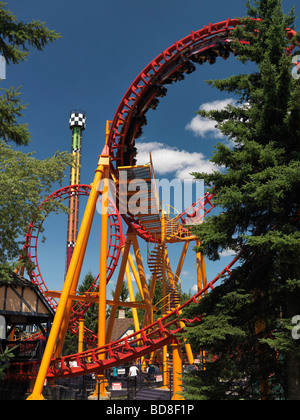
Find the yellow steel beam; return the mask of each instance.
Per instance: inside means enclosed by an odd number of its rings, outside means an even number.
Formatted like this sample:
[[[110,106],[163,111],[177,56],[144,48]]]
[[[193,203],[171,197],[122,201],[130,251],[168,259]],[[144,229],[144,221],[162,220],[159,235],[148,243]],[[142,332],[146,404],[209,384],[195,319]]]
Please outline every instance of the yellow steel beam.
[[[127,260],[126,270],[127,286],[128,284],[129,297],[131,301],[132,302],[136,301],[135,300],[134,292],[132,282],[129,265],[128,261]],[[137,332],[141,329],[140,328],[137,311],[136,307],[133,307],[132,305],[132,313],[134,321],[135,331],[136,332]],[[143,306],[146,308],[146,305]]]
[[[140,279],[139,274],[134,263],[131,253],[128,254],[128,259],[130,266],[131,270],[133,274],[139,290],[142,300],[144,300],[144,295],[143,290]]]
[[[138,243],[137,238],[135,233],[129,233],[128,236],[132,242],[135,253],[135,256],[142,287],[143,291],[143,299],[146,305],[146,310],[144,322],[144,325],[150,325],[153,321],[153,317],[152,302],[150,296],[150,294],[148,288],[144,269],[141,255],[140,250]]]
[[[84,332],[84,318],[82,317],[80,317],[79,322],[79,326],[78,343],[78,353],[82,353],[83,351]]]
[[[43,357],[32,393],[28,398],[28,400],[43,400],[44,398],[42,394],[43,387],[47,374],[52,356],[65,314],[66,307],[69,300],[69,295],[72,289],[77,288],[84,255],[86,250],[87,240],[89,236],[99,194],[98,187],[98,183],[101,181],[104,169],[102,162],[103,155],[107,156],[108,148],[105,147],[99,160],[91,190],[76,244],[64,284],[64,287],[58,305]]]
[[[172,344],[171,347],[172,347],[173,357],[173,395],[172,400],[184,400],[183,396],[182,395],[182,376],[183,372],[182,367],[182,357],[181,352],[182,354],[181,345],[179,344]]]
[[[178,263],[178,266],[176,272],[176,278],[180,277],[182,269],[185,259],[189,245],[189,242],[185,242],[183,248],[180,259]]]
[[[197,280],[198,292],[200,292],[203,288],[207,286],[207,276],[205,262],[204,255],[203,257],[202,253],[198,252],[196,255],[197,273]],[[196,246],[200,248],[201,242],[198,238],[196,241]],[[204,293],[207,295],[208,291]],[[200,295],[199,300],[201,300],[201,296]]]
[[[116,289],[115,290],[114,301],[118,303],[120,296],[123,282],[127,263],[128,259],[128,255],[130,250],[131,242],[127,234],[127,238],[125,244],[121,263],[118,277]],[[108,343],[110,342],[113,329],[117,311],[117,305],[113,305],[112,307],[107,329],[106,334],[106,342]]]
[[[70,293],[69,298],[70,299],[74,301],[88,302],[91,303],[98,304],[99,302],[99,294],[96,292],[89,294],[77,295]],[[115,305],[116,306],[145,309],[146,308],[145,304],[141,301],[136,301],[126,302],[118,301],[106,300],[106,304],[111,306]],[[49,291],[45,292],[45,297],[49,297],[60,298],[61,294],[61,292],[55,291]]]
[[[104,169],[103,176],[102,209],[101,207],[101,226],[100,249],[100,260],[99,283],[98,329],[98,347],[104,347],[106,343],[105,335],[106,325],[106,297],[107,275],[107,257],[108,235],[108,226],[109,218],[108,220],[109,206],[109,191],[110,169],[110,156],[108,155],[102,157],[102,161]],[[101,398],[106,397],[105,378],[105,372],[103,371],[97,376],[97,382],[101,383],[99,394]],[[99,356],[99,360],[104,360],[106,355],[101,353]],[[96,389],[94,393],[99,392]]]

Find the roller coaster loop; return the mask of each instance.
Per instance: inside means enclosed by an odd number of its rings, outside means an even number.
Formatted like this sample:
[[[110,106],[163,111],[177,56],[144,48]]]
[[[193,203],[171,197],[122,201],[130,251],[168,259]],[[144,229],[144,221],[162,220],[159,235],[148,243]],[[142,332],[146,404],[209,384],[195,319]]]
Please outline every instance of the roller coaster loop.
[[[189,228],[190,216],[196,217],[197,222],[201,223],[205,215],[214,208],[213,196],[207,194],[183,213],[172,219],[164,213],[159,203],[157,215],[149,217],[145,214],[121,214],[128,227],[126,241],[122,241],[121,225],[118,212],[109,218],[104,210],[102,217],[100,268],[99,285],[93,285],[94,297],[76,296],[76,290],[99,193],[97,186],[103,179],[102,207],[108,209],[108,179],[113,179],[119,193],[119,170],[125,170],[134,180],[140,173],[152,176],[152,165],[136,166],[135,140],[141,136],[143,126],[147,123],[146,114],[150,109],[155,110],[161,98],[167,94],[167,86],[182,80],[196,69],[196,65],[213,64],[220,58],[226,60],[234,52],[232,32],[242,22],[237,19],[229,19],[209,25],[176,42],[150,62],[131,84],[120,103],[107,132],[105,146],[100,157],[71,262],[58,303],[51,297],[50,302],[57,309],[42,361],[12,365],[8,373],[10,377],[22,379],[35,379],[35,384],[29,399],[43,399],[42,391],[45,378],[67,377],[95,373],[103,379],[106,369],[143,358],[171,344],[173,349],[174,399],[180,398],[180,393],[182,365],[178,359],[178,349],[185,344],[188,357],[192,359],[191,351],[187,343],[182,343],[177,335],[194,323],[201,321],[201,316],[194,319],[180,319],[181,311],[210,291],[221,277],[230,276],[232,267],[239,260],[240,254],[212,281],[207,282],[203,255],[197,255],[197,266],[198,293],[182,305],[178,299],[181,268],[190,242],[201,239],[194,237]],[[99,323],[98,340],[90,350],[61,358],[59,348],[65,336],[61,333],[72,326],[77,319],[72,307],[78,307],[78,300],[99,302]],[[134,273],[143,300],[140,304],[131,300],[133,316],[139,304],[145,311],[144,323],[141,329],[135,315],[135,334],[114,342],[109,339],[112,330],[124,275],[128,273],[128,263]],[[121,247],[123,254],[106,339],[105,334],[106,285],[116,265]],[[26,242],[27,251],[37,268],[32,277],[32,281],[36,282],[46,295],[46,287],[39,270],[36,258],[37,235],[33,234],[35,226],[30,226]],[[141,238],[154,247],[148,254],[148,265],[152,272],[152,284],[148,290],[137,238]],[[161,281],[164,289],[162,317],[154,322],[152,298],[157,280]],[[183,242],[183,249],[176,273],[172,273],[167,251],[167,244]],[[110,223],[111,238],[108,255],[106,251],[108,244],[107,231],[108,219]],[[88,186],[77,186],[78,193],[87,194]],[[136,271],[130,253],[131,245],[134,250],[137,267]],[[287,37],[290,41],[297,32],[287,28]],[[58,194],[69,196],[72,186]],[[292,44],[286,52],[290,55],[296,46]],[[80,312],[84,312],[87,304],[80,304]],[[105,397],[105,388],[101,387],[100,393]],[[150,190],[147,200],[153,200]]]

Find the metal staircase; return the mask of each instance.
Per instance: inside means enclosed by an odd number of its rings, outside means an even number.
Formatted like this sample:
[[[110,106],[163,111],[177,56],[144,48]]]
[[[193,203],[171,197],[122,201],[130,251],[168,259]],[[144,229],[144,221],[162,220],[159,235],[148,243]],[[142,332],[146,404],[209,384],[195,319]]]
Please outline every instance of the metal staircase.
[[[142,226],[153,236],[160,237],[162,231],[161,222],[161,208],[152,163],[148,164],[148,165],[124,167],[119,167],[119,199],[121,211],[122,214],[130,214],[137,218]]]
[[[179,212],[169,205],[162,208],[159,198],[159,194],[156,182],[151,156],[150,154],[150,163],[146,165],[119,167],[119,196],[120,208],[125,209],[124,213],[133,215],[145,229],[149,232],[156,242],[151,252],[149,251],[150,241],[148,244],[148,265],[151,272],[158,282],[163,283],[163,298],[154,308],[154,313],[162,310],[163,315],[168,314],[180,306],[181,298],[181,289],[180,280],[175,274],[171,272],[170,265],[167,254],[165,256],[165,243],[175,241],[181,239],[180,234],[181,221]],[[182,229],[184,235],[186,235],[187,229]]]
[[[155,313],[162,309],[164,314],[168,314],[174,310],[180,305],[181,299],[181,290],[180,279],[176,278],[175,274],[171,272],[169,267],[164,268],[164,245],[160,243],[161,244],[156,244],[154,248],[151,252],[148,249],[148,259],[147,257],[148,266],[152,274],[152,275],[156,277],[156,281],[163,283],[165,280],[165,295],[162,300],[155,305],[154,309],[154,313]]]

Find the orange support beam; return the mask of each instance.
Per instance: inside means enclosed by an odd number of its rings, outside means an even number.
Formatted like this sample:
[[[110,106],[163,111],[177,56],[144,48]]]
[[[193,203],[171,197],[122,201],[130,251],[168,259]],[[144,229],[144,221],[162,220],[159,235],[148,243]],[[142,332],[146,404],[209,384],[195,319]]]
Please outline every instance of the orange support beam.
[[[181,345],[176,343],[171,345],[173,354],[173,395],[172,400],[184,400],[184,399],[181,393],[182,393],[182,376],[183,372],[182,367],[182,356]]]
[[[120,267],[119,274],[115,291],[114,300],[115,302],[119,301],[120,296],[123,282],[126,268],[128,259],[128,255],[130,250],[131,240],[127,237],[124,248],[123,255]],[[111,310],[111,312],[106,333],[106,342],[108,343],[110,342],[116,316],[117,310],[117,305],[114,305]]]
[[[98,347],[103,347],[106,343],[105,337],[106,321],[106,295],[107,273],[107,256],[108,234],[108,222],[109,200],[109,184],[110,162],[109,156],[108,155],[103,163],[104,167],[104,172],[103,176],[104,184],[102,196],[102,204],[101,227],[101,240],[100,257],[99,292],[98,334]],[[103,372],[98,378],[100,381],[100,397],[106,397],[105,380],[105,373]],[[101,361],[105,358],[105,354],[101,353],[99,357]]]
[[[71,290],[76,290],[82,266],[83,259],[85,254],[87,242],[89,236],[93,218],[95,213],[99,192],[98,185],[102,178],[104,170],[103,161],[103,157],[107,157],[108,147],[105,146],[99,160],[87,205],[85,211],[83,219],[70,265],[67,274],[62,292],[58,305],[43,357],[32,394],[28,398],[28,400],[43,400],[44,398],[42,392],[44,384],[56,344],[65,315],[65,311],[68,303]]]

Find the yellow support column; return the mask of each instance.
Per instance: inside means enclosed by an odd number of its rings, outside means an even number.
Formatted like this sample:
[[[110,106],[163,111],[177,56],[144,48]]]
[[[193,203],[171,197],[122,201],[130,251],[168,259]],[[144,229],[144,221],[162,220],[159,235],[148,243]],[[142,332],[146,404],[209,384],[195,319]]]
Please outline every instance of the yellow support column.
[[[89,237],[91,226],[91,221],[94,215],[99,194],[98,185],[101,180],[104,168],[103,167],[101,159],[102,155],[107,155],[108,147],[105,146],[99,160],[88,201],[72,258],[65,281],[54,319],[38,374],[32,394],[28,398],[28,400],[43,400],[44,398],[42,394],[43,387],[56,343],[65,314],[65,310],[69,299],[71,288],[77,286],[87,243],[85,239]]]
[[[129,262],[127,262],[126,270],[127,286],[128,284],[129,297],[131,302],[135,302],[135,297],[133,288],[131,275],[130,273]],[[134,321],[135,331],[136,332],[140,331],[140,326],[138,316],[137,309],[132,307],[132,313]],[[146,367],[145,359],[143,356],[140,360],[141,364],[141,366]],[[137,337],[139,338],[142,336],[138,335]]]
[[[200,292],[203,288],[207,286],[207,276],[205,262],[204,255],[203,257],[202,253],[198,252],[196,255],[197,275],[197,284],[198,292]],[[205,366],[206,354],[204,349],[200,349],[200,355],[202,355],[201,359],[201,364],[204,370],[205,370]],[[201,242],[198,238],[196,241],[196,246],[200,248]],[[203,297],[201,295],[198,300],[200,301]],[[205,295],[209,292],[207,291],[206,290]]]
[[[170,300],[169,298],[168,305],[167,307],[165,303],[167,294],[166,283],[166,246],[164,242],[163,244],[163,254],[162,252],[163,258],[162,265],[163,269],[162,278],[162,295],[164,303],[163,311],[163,315],[166,315],[170,310]],[[168,369],[168,350],[167,345],[163,347],[163,383],[162,388],[169,388],[169,381],[170,381]]]
[[[128,288],[129,296],[131,302],[135,302],[135,298],[134,293],[131,276],[129,267],[129,263],[127,261],[126,270],[126,275]],[[136,308],[132,308],[132,313],[134,321],[135,331],[136,332],[137,332],[141,329],[140,328],[138,317],[137,310]]]
[[[199,252],[196,254],[197,272],[197,280],[198,292],[200,292],[203,288],[207,286],[207,278],[205,262],[204,256]],[[201,244],[200,240],[196,240],[196,245],[198,248]],[[199,300],[201,300],[201,296],[200,295]]]
[[[173,395],[172,400],[184,400],[183,396],[181,395],[182,391],[182,376],[183,372],[182,367],[181,344],[172,344],[171,347],[172,347],[173,357]]]
[[[69,324],[69,321],[73,304],[74,303],[70,298],[67,303],[63,319],[56,345],[54,353],[54,358],[59,358],[61,354]],[[82,252],[77,262],[77,266],[74,274],[74,278],[79,279],[81,273],[81,269],[85,255],[85,252]],[[91,213],[89,216],[87,226],[87,232],[90,232],[93,223],[94,213]],[[84,238],[82,244],[82,249],[86,249],[88,243],[89,237],[88,233]],[[70,293],[75,294],[77,289],[77,282],[73,282],[71,288]],[[101,179],[97,182],[98,196],[100,191],[98,187]],[[102,174],[104,169],[102,168]]]
[[[130,266],[131,269],[138,287],[139,291],[141,295],[142,300],[144,300],[144,295],[143,290],[140,279],[138,272],[136,268],[132,257],[130,253],[128,255],[128,259]]]
[[[114,300],[115,302],[119,301],[120,296],[123,282],[129,254],[131,243],[131,241],[127,234],[127,238],[125,244],[121,263],[118,277],[117,284],[115,291]],[[110,342],[113,329],[117,311],[117,305],[113,305],[111,309],[111,311],[107,329],[106,334],[106,342],[108,343]]]
[[[207,285],[207,275],[206,270],[205,259],[202,253],[201,256],[201,267],[203,279],[203,287],[206,287]],[[204,293],[206,294],[209,292],[207,291]]]
[[[83,351],[84,327],[84,319],[85,318],[81,317],[79,319],[79,326],[78,343],[78,353],[82,353]]]
[[[108,155],[103,163],[104,169],[103,180],[104,178],[104,183],[102,197],[101,233],[100,263],[99,282],[99,302],[98,325],[98,347],[104,347],[106,343],[105,337],[106,321],[106,295],[107,273],[107,256],[108,234],[108,223],[109,201],[109,183],[110,159]],[[98,380],[100,380],[100,398],[106,398],[106,391],[105,387],[106,383],[105,378],[105,372],[99,375]],[[105,353],[100,353],[100,360],[105,359]]]
[[[189,245],[189,242],[184,242],[184,244],[180,259],[178,263],[178,266],[176,272],[176,278],[179,278],[181,273],[182,268],[186,257]]]
[[[138,243],[136,236],[133,232],[128,235],[132,242],[135,253],[136,261],[141,282],[145,304],[146,306],[146,310],[144,322],[144,326],[146,325],[150,325],[153,321],[153,316],[152,303],[150,298],[150,294],[148,288],[146,280],[145,271],[144,271],[142,259]]]
[[[62,323],[56,345],[54,354],[54,358],[59,358],[61,354],[69,324],[69,321],[73,304],[72,299],[69,299],[67,303]],[[77,266],[74,275],[74,279],[79,279],[81,272],[81,268],[84,260],[85,252],[80,254],[80,256],[77,262]],[[94,216],[94,212],[89,216],[87,228],[87,232],[90,232]],[[89,234],[85,236],[82,245],[82,249],[86,249],[89,237]],[[73,282],[71,288],[70,293],[75,294],[77,289],[77,285],[78,281],[77,282]]]
[[[165,302],[166,295],[167,295],[166,284],[166,246],[165,242],[166,226],[165,214],[163,210],[161,208],[161,226],[162,230],[161,235],[161,239],[163,246],[163,250],[162,254],[163,256],[162,265],[163,269],[162,276],[162,293],[163,301]],[[163,346],[163,384],[162,388],[168,388],[170,379],[168,373],[168,356],[167,358],[168,351],[167,346]],[[163,316],[164,315],[170,310],[170,301],[167,308],[164,303],[163,312]]]
[[[173,282],[173,287],[176,287],[183,264],[185,258],[189,243],[188,243],[184,245],[184,246],[180,261],[179,260],[180,269],[180,271],[178,266],[177,270],[178,274],[178,277],[176,273],[176,279],[173,278],[172,270],[170,264],[169,258],[166,250],[165,249],[166,265],[169,281],[170,283]],[[192,365],[194,364],[194,359],[191,347],[192,346],[185,341],[187,340],[184,340],[186,352],[189,364]],[[185,325],[182,321],[181,322],[180,320],[180,325],[183,329]],[[177,306],[180,306],[180,302],[179,305]]]

